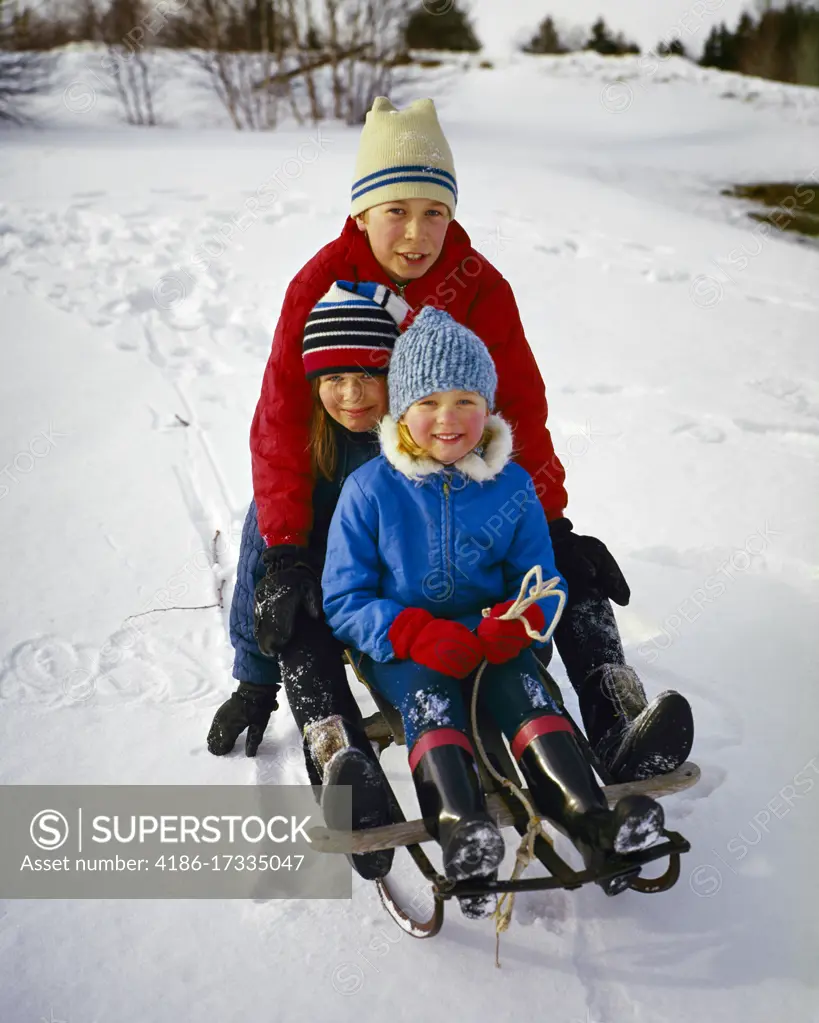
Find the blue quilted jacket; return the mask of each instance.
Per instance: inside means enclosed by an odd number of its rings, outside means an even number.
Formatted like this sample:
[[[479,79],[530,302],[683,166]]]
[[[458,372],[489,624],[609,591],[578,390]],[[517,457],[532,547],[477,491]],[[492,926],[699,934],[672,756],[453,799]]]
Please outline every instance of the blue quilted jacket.
[[[511,461],[512,437],[508,425],[498,416],[490,417],[491,440],[449,467],[429,459],[412,459],[397,449],[397,424],[387,415],[381,425],[382,454],[355,471],[345,483],[331,523],[322,582],[325,615],[338,639],[382,663],[395,658],[388,632],[397,615],[407,607],[423,607],[439,618],[459,620],[473,630],[481,619],[481,610],[517,596],[525,573],[539,563],[545,580],[558,575],[560,589],[566,594],[566,587],[555,566],[547,521],[529,473]],[[558,608],[558,600],[554,597],[539,601],[549,624]]]

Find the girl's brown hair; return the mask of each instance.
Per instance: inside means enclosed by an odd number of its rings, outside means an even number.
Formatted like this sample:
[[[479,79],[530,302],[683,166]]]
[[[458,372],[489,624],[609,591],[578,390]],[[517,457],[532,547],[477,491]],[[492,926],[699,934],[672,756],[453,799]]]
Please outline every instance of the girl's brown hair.
[[[317,479],[320,475],[326,479],[331,480],[336,467],[337,459],[337,448],[335,434],[332,427],[331,418],[324,407],[319,396],[320,378],[316,378],[311,381],[311,391],[313,398],[313,407],[310,426],[310,443],[312,474]]]

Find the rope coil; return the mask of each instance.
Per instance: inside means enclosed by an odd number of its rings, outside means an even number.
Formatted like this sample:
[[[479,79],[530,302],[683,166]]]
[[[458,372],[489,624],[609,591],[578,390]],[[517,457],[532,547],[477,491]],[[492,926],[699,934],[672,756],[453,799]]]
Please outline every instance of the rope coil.
[[[561,618],[566,603],[566,595],[557,588],[561,581],[558,575],[544,582],[541,565],[535,565],[527,572],[522,581],[518,596],[508,610],[500,616],[500,620],[519,620],[523,625],[527,635],[532,641],[549,642]],[[477,705],[480,682],[485,668],[488,662],[484,659],[477,672],[473,688],[470,711],[472,731],[480,757],[491,776],[504,787],[510,790],[523,806],[529,818],[527,829],[516,852],[515,865],[510,880],[518,880],[534,857],[534,844],[538,836],[553,844],[535,810],[521,789],[513,782],[497,771],[490,762],[480,737],[477,724]],[[547,597],[557,597],[559,607],[544,634],[538,633],[524,616],[525,611],[534,603]],[[499,969],[499,947],[500,935],[510,926],[516,892],[503,892],[493,915],[496,926],[496,953],[495,964]],[[490,617],[491,609],[482,610],[483,617]],[[526,591],[533,576],[535,581]]]

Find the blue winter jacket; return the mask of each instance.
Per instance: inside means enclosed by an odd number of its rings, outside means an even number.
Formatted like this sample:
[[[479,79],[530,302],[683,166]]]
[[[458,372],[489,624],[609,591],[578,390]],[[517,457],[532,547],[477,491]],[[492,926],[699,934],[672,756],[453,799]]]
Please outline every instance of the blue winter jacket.
[[[429,459],[413,459],[397,449],[397,425],[388,415],[381,423],[382,454],[355,471],[345,483],[330,526],[322,584],[326,619],[339,640],[382,663],[396,658],[387,633],[398,614],[407,607],[422,607],[437,617],[460,621],[473,630],[481,620],[481,610],[517,597],[525,573],[537,563],[542,567],[544,581],[557,575],[547,521],[529,473],[510,460],[513,439],[508,425],[497,415],[488,420],[491,437],[483,450],[477,449],[450,467]],[[539,601],[548,624],[559,606],[557,597]],[[566,582],[560,577],[559,588],[566,594]]]

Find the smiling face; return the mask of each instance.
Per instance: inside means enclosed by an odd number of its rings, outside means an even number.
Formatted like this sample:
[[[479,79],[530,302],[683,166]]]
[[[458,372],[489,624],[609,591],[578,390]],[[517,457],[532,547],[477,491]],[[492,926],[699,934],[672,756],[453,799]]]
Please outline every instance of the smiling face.
[[[319,398],[328,414],[337,422],[352,432],[363,432],[373,429],[386,412],[388,407],[388,401],[386,379],[384,375],[370,375],[366,373],[348,373],[325,374],[319,378]]]
[[[443,203],[417,198],[413,198],[384,203],[370,208],[356,218],[358,228],[366,233],[374,256],[388,275],[400,283],[405,283],[420,277],[430,269],[441,253],[450,219],[449,208]]]
[[[412,404],[402,418],[416,444],[434,459],[445,464],[453,463],[473,450],[479,443],[489,415],[486,400],[476,392],[456,390],[434,393]]]

